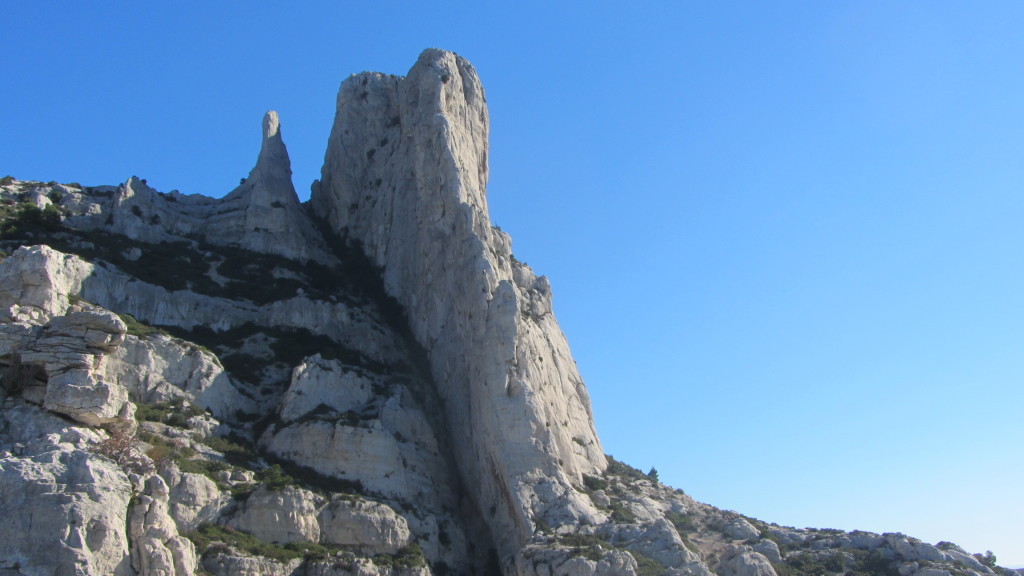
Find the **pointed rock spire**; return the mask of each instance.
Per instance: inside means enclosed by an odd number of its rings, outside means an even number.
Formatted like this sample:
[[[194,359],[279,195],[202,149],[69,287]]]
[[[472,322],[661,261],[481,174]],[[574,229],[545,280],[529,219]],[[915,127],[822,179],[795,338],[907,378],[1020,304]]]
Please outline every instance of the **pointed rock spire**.
[[[270,109],[264,116],[262,124],[263,131],[262,144],[256,165],[250,173],[249,179],[255,179],[259,178],[278,181],[283,180],[288,180],[288,187],[291,187],[291,173],[290,159],[285,145],[281,136],[279,119],[276,111]],[[294,194],[294,188],[290,191]]]

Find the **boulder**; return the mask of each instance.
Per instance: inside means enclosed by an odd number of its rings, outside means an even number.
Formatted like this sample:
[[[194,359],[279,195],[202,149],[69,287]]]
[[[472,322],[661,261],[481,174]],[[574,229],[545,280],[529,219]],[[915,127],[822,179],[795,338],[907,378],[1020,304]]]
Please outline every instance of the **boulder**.
[[[92,265],[76,257],[61,253],[47,246],[33,246],[18,248],[8,257],[0,261],[0,321],[43,325],[53,317],[64,315],[70,305],[69,295],[78,294],[82,281],[92,270]]]
[[[181,473],[173,463],[165,469],[161,470],[161,475],[169,487],[168,511],[181,532],[188,532],[194,530],[202,523],[215,521],[223,510],[233,501],[230,495],[220,491],[216,483],[205,475],[193,473]]]
[[[776,576],[776,573],[769,560],[763,555],[754,551],[748,546],[731,546],[723,555],[718,572],[719,576]]]
[[[767,558],[770,562],[775,563],[781,562],[782,560],[781,552],[778,545],[774,541],[767,539],[763,539],[752,546],[753,551],[757,552]]]
[[[249,533],[262,541],[279,543],[300,542],[320,542],[320,529],[317,519],[317,510],[320,498],[307,490],[289,486],[279,490],[273,490],[262,487],[256,489],[241,505],[239,510],[228,522],[229,526]]]
[[[341,497],[336,497],[319,513],[320,538],[323,543],[353,548],[365,554],[373,555],[383,553],[392,554],[411,542],[411,534],[406,520],[386,505],[365,500]]]
[[[761,537],[760,531],[746,520],[742,518],[736,518],[723,527],[723,533],[735,540],[755,540]]]

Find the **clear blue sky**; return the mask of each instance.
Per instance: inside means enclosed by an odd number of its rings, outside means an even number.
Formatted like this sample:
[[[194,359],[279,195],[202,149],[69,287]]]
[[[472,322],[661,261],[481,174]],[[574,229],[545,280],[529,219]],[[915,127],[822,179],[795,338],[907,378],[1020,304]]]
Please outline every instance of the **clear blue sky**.
[[[277,6],[259,2],[3,2],[0,42],[0,173],[22,178],[113,185],[136,173],[161,190],[222,196],[247,174],[258,153],[261,117],[266,109],[278,109],[301,196],[319,173],[340,80],[363,69],[403,75],[426,46],[454,50],[475,64],[486,90],[492,119],[490,204],[494,222],[513,235],[515,254],[553,281],[555,310],[589,386],[605,451],[644,470],[656,465],[663,480],[710,504],[787,525],[899,531],[930,541],[951,540],[976,553],[991,548],[1005,565],[1024,565],[1024,261],[1024,4],[1017,2],[654,2],[637,6],[608,2],[311,2]]]

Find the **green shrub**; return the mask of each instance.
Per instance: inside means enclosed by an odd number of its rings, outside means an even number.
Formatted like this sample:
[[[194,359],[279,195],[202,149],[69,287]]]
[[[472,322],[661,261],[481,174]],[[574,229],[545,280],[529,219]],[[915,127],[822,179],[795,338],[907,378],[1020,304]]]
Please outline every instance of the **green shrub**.
[[[665,514],[665,518],[673,524],[680,535],[684,535],[693,532],[697,529],[692,516],[680,513],[669,509]]]
[[[558,538],[558,543],[562,546],[569,548],[573,557],[582,557],[597,562],[604,556],[605,550],[613,548],[613,546],[599,536],[591,534],[581,534],[577,533],[563,535]]]
[[[823,556],[807,552],[787,556],[785,563],[775,564],[779,576],[817,576],[842,572],[846,572],[845,558],[842,552],[835,552],[827,556]],[[870,571],[859,576],[865,576],[869,575],[880,576],[886,572],[877,573]],[[858,570],[851,570],[857,574]]]
[[[648,476],[638,469],[617,460],[612,455],[606,455],[608,465],[606,470],[606,474],[614,475],[633,480],[648,479]]]
[[[140,338],[145,338],[151,335],[159,334],[168,336],[170,335],[166,330],[148,325],[140,322],[129,314],[117,314],[125,324],[127,329],[125,333]]]
[[[653,559],[644,555],[634,551],[630,551],[630,553],[634,558],[638,564],[638,568],[636,572],[636,576],[659,576],[665,571],[665,567]]]
[[[294,483],[294,479],[290,476],[284,473],[280,465],[276,464],[264,469],[259,472],[259,481],[268,489],[274,491],[280,490]]]
[[[190,428],[188,417],[181,413],[175,412],[171,412],[167,417],[164,423],[171,426],[185,429]]]
[[[990,568],[995,568],[997,565],[997,558],[992,551],[986,551],[985,555],[978,553],[973,555],[979,562],[986,566]]]
[[[230,470],[231,466],[222,461],[199,459],[186,459],[178,462],[179,467],[182,472],[202,474],[217,482],[219,473],[223,471]]]
[[[137,421],[146,421],[157,422],[181,428],[189,428],[188,419],[197,416],[205,414],[203,410],[185,399],[180,399],[172,401],[152,404],[139,403],[136,408],[135,417]]]
[[[426,566],[426,562],[421,548],[418,543],[414,542],[397,551],[395,554],[381,554],[377,555],[372,558],[373,563],[378,566],[392,568],[420,568]]]
[[[614,522],[621,523],[635,523],[637,519],[634,513],[627,508],[619,501],[613,500],[610,507],[611,511],[611,518]]]
[[[169,443],[164,437],[142,432],[138,438],[152,447],[146,451],[146,455],[156,462],[165,461],[171,461],[180,464],[195,456],[195,450],[188,446],[180,446]]]
[[[63,226],[59,212],[52,204],[41,210],[31,203],[23,202],[12,206],[4,206],[0,212],[0,239],[9,240],[20,240],[41,235],[46,236],[61,230]]]
[[[241,550],[253,555],[262,556],[280,562],[287,562],[299,558],[324,559],[334,550],[320,544],[305,542],[296,542],[280,545],[261,541],[252,535],[243,531],[209,523],[202,523],[195,530],[185,535],[195,544],[197,552],[202,553],[216,551],[218,542]]]
[[[583,477],[585,487],[590,491],[606,490],[608,487],[608,481],[602,478],[585,474]]]
[[[213,449],[223,454],[226,461],[237,466],[246,467],[252,467],[256,458],[252,451],[247,447],[231,439],[217,436],[212,436],[204,439],[203,443]]]

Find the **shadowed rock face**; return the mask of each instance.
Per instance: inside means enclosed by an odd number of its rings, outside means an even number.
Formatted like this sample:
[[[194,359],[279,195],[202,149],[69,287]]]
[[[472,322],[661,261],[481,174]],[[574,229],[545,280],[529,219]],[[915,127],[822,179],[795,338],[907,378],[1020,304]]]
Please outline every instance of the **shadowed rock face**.
[[[606,464],[592,421],[588,396],[552,312],[548,281],[512,258],[509,237],[491,225],[486,204],[488,115],[483,91],[473,66],[453,53],[427,49],[405,78],[363,72],[342,82],[321,180],[314,185],[311,203],[341,233],[360,242],[369,256],[384,269],[386,290],[405,306],[413,333],[428,352],[461,473],[475,503],[497,535],[499,553],[507,559],[532,536],[537,519],[551,526],[590,520],[597,513],[588,499],[579,497],[571,485],[581,485],[583,474],[600,474]]]

